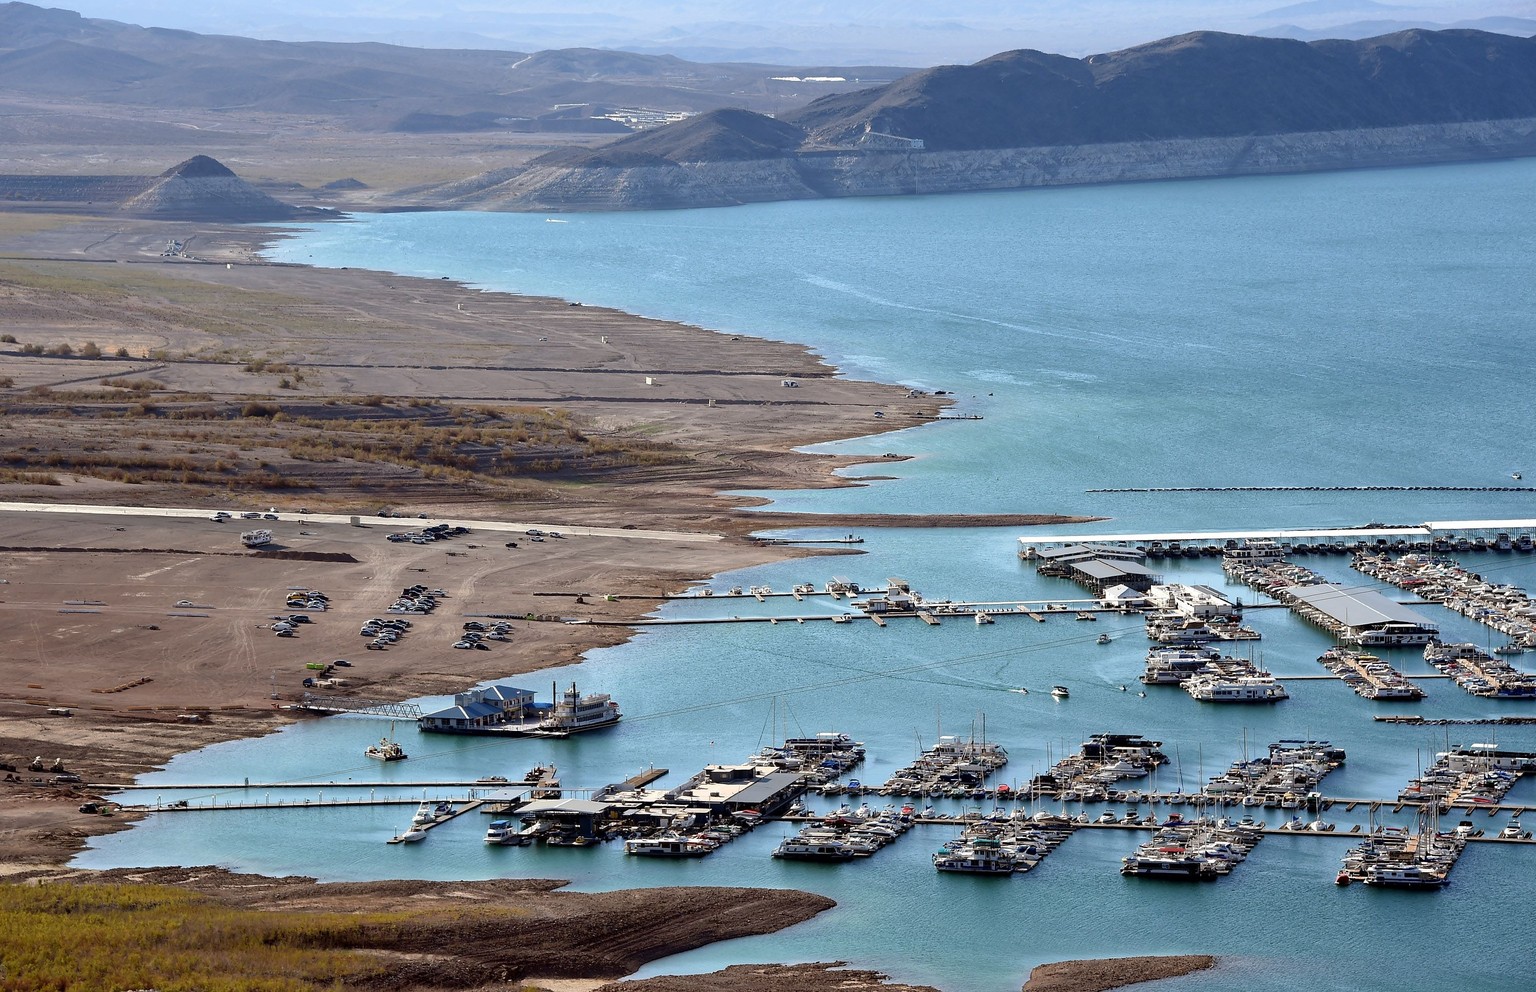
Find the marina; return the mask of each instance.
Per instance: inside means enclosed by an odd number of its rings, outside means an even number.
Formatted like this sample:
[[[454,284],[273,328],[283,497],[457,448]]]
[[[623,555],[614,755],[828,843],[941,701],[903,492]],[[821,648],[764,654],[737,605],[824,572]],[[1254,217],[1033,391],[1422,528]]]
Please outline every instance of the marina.
[[[1529,216],[1530,162],[1472,166],[1041,191],[1021,196],[924,197],[586,218],[566,226],[499,216],[362,216],[348,233],[300,234],[280,250],[294,261],[427,272],[808,344],[849,375],[955,389],[986,418],[818,447],[843,462],[915,456],[877,472],[902,478],[837,489],[743,493],[782,510],[828,513],[1080,512],[1116,521],[1010,530],[865,528],[858,572],[901,575],[957,601],[1035,603],[1087,596],[1017,564],[1016,537],[1250,532],[1294,522],[1354,540],[1358,523],[1520,517],[1528,494],[1411,491],[1321,492],[1325,486],[1499,486],[1514,469],[1533,409],[1518,351],[1529,316],[1520,247]],[[902,841],[841,871],[769,857],[780,830],[755,829],[707,859],[626,858],[616,844],[581,849],[488,847],[463,818],[404,849],[378,843],[401,828],[392,809],[245,812],[216,832],[192,817],[158,817],[92,844],[84,865],[163,865],[168,850],[197,863],[331,879],[508,877],[568,878],[579,891],[696,883],[801,888],[835,898],[839,907],[790,930],[655,962],[637,978],[751,962],[842,960],[952,992],[1017,988],[1038,962],[1178,950],[1222,954],[1221,972],[1166,982],[1170,990],[1285,992],[1310,974],[1366,992],[1419,988],[1430,974],[1490,992],[1517,992],[1529,983],[1519,961],[1534,846],[1493,840],[1512,812],[1473,817],[1490,836],[1469,843],[1451,885],[1429,899],[1332,888],[1342,852],[1368,835],[1367,806],[1334,809],[1337,832],[1273,832],[1224,883],[1194,889],[1113,876],[1139,827],[1084,825],[1015,891],[987,878],[935,871],[930,855],[960,824],[919,822]],[[1181,695],[1116,691],[1141,671],[1140,617],[1079,624],[1034,607],[1046,623],[971,623],[760,623],[647,626],[627,645],[591,652],[574,677],[622,702],[626,719],[611,731],[559,741],[441,736],[425,749],[405,736],[410,778],[469,779],[508,764],[490,744],[517,752],[517,767],[557,760],[567,782],[595,785],[652,761],[692,773],[709,762],[756,752],[768,696],[790,697],[807,730],[840,725],[868,745],[864,780],[879,782],[910,760],[915,727],[931,742],[936,708],[959,734],[977,711],[1011,756],[1003,775],[1025,779],[1098,731],[1132,729],[1169,743],[1157,793],[1196,793],[1207,775],[1239,758],[1241,741],[1320,736],[1348,750],[1350,762],[1324,782],[1332,796],[1385,800],[1377,820],[1413,828],[1413,805],[1393,820],[1391,801],[1425,753],[1485,737],[1494,728],[1377,723],[1354,693],[1326,680],[1286,682],[1294,698],[1278,707],[1193,706]],[[310,721],[259,748],[212,748],[142,782],[338,776],[379,733]],[[1337,640],[1285,610],[1245,611],[1276,677],[1325,673],[1315,659]],[[748,612],[747,587],[786,589],[808,577],[805,559],[715,576],[706,585],[743,587],[743,597],[657,604],[656,619]],[[1427,682],[1434,707],[1392,706],[1450,720],[1497,719],[1515,707]],[[1148,559],[1166,579],[1261,598],[1223,580],[1218,554]],[[1533,589],[1529,554],[1487,552],[1463,558],[1472,570]],[[1484,641],[1483,627],[1438,606],[1416,607],[1451,641]],[[1082,494],[1096,488],[1289,486],[1303,492]],[[1345,555],[1293,550],[1331,580],[1359,585]],[[844,607],[784,596],[750,612],[812,614]],[[1414,650],[1370,649],[1410,677],[1427,668]],[[1497,724],[1501,747],[1531,750],[1533,727]],[[345,838],[318,857],[293,841],[301,834]],[[1497,400],[1476,414],[1458,376]],[[999,950],[998,933],[1034,934],[1015,954]],[[1529,776],[1507,798],[1509,808],[1534,805]],[[1025,277],[966,281],[967,271],[1001,268]],[[934,812],[963,817],[968,800],[939,798]],[[808,251],[806,245],[842,245],[863,232],[858,251]],[[971,243],[986,244],[998,265],[975,266]],[[1103,808],[1073,803],[1065,812],[1097,820]],[[1274,828],[1293,812],[1251,811]],[[614,595],[659,591],[623,582]],[[957,251],[930,250],[954,231]]]
[[[1437,603],[1485,625],[1509,638],[1501,648],[1503,653],[1518,654],[1529,648],[1536,648],[1536,604],[1520,587],[1487,581],[1450,558],[1439,555],[1408,554],[1395,559],[1383,554],[1367,555],[1355,556],[1352,564],[1356,570],[1408,591],[1428,602]],[[1501,533],[1495,539],[1496,551],[1510,551],[1515,546],[1508,534]]]
[[[959,798],[995,796],[999,788],[1005,793],[1009,790],[1005,784],[989,789],[987,780],[1007,764],[1008,753],[999,743],[986,741],[984,732],[982,740],[966,739],[951,735],[941,736],[935,744],[921,753],[915,761],[893,773],[878,790],[881,795],[914,797]],[[834,785],[831,790],[835,795],[839,787]],[[851,782],[847,789],[856,788]]]
[[[1342,887],[1358,881],[1370,886],[1412,890],[1433,890],[1448,885],[1450,875],[1473,833],[1473,828],[1465,822],[1449,833],[1438,833],[1435,813],[1421,809],[1417,831],[1393,829],[1373,834],[1345,855],[1335,883]]]
[[[1416,701],[1426,697],[1426,692],[1382,659],[1373,655],[1336,646],[1330,648],[1318,658],[1319,662],[1337,676],[1362,698],[1378,701]]]
[[[1243,824],[1202,818],[1196,821],[1170,820],[1157,828],[1152,839],[1138,847],[1136,851],[1122,859],[1120,874],[1133,877],[1187,881],[1210,881],[1227,875],[1249,855],[1262,837],[1259,831]]]
[[[1455,681],[1458,686],[1474,696],[1511,700],[1536,700],[1536,675],[1520,671],[1501,659],[1470,643],[1446,644],[1437,642],[1424,647],[1424,659],[1441,672]]]
[[[1498,806],[1523,774],[1536,774],[1536,753],[1502,751],[1490,745],[1457,748],[1437,754],[1434,763],[1399,793],[1399,800],[1434,807],[1443,814],[1458,806],[1468,809]]]
[[[1142,791],[1112,788],[1122,781],[1148,777],[1169,760],[1161,750],[1162,742],[1146,740],[1138,735],[1102,733],[1091,736],[1076,753],[1064,757],[1029,782],[1028,793],[1031,797],[1050,797],[1066,802],[1095,802],[1110,801],[1136,803],[1144,798]]]
[[[1286,605],[1300,617],[1320,627],[1345,644],[1372,647],[1422,646],[1437,638],[1439,627],[1428,619],[1372,589],[1348,587],[1325,580],[1319,573],[1284,560],[1282,547],[1266,540],[1235,546],[1222,563],[1226,573]]]
[[[1536,518],[1512,519],[1437,521],[1412,526],[1390,527],[1374,525],[1340,528],[1301,528],[1096,535],[1030,535],[1018,539],[1020,558],[1039,559],[1047,550],[1073,545],[1094,545],[1137,550],[1152,558],[1219,556],[1246,543],[1272,542],[1285,554],[1352,554],[1382,552],[1445,552],[1456,550],[1465,541],[1466,550],[1497,550],[1501,535],[1509,541],[1508,550],[1530,553],[1536,546]],[[1317,491],[1311,487],[1272,487],[1258,491]],[[1212,491],[1241,492],[1243,488],[1222,488]],[[1530,492],[1526,487],[1516,487],[1519,492]]]

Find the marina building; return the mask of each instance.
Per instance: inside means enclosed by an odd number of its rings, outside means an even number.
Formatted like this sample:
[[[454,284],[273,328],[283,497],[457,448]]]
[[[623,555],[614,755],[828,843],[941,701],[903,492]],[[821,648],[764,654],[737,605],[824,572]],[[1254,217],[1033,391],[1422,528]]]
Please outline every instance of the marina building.
[[[794,772],[764,772],[753,764],[737,765],[709,765],[701,772],[667,795],[669,801],[716,812],[736,812],[751,809],[770,815],[779,811],[804,792],[804,776]]]
[[[1421,615],[1374,590],[1349,588],[1330,584],[1295,585],[1279,591],[1277,598],[1289,603],[1298,614],[1335,634],[1342,642],[1372,647],[1421,646],[1430,643],[1438,634],[1437,626]]]
[[[1241,612],[1241,607],[1221,593],[1207,586],[1170,584],[1151,586],[1147,591],[1146,597],[1150,604],[1158,610],[1187,618],[1207,620],[1219,617],[1229,617]]]
[[[452,706],[422,716],[417,720],[421,730],[429,732],[452,733],[470,733],[489,728],[521,723],[530,718],[536,721],[544,714],[535,715],[536,707],[533,691],[502,685],[493,685],[456,694]]]
[[[1071,579],[1099,596],[1112,586],[1122,586],[1144,593],[1162,578],[1142,563],[1144,554],[1134,548],[1081,544],[1038,550],[1032,557],[1040,561],[1036,571],[1042,576]]]

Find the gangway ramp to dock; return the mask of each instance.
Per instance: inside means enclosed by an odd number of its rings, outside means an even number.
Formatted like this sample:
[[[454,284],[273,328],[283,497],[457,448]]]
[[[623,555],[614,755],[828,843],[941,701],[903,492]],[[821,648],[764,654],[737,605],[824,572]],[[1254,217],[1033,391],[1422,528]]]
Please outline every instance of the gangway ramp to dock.
[[[304,692],[292,709],[331,714],[350,714],[374,716],[405,720],[415,720],[422,715],[419,705],[411,702],[385,701]]]

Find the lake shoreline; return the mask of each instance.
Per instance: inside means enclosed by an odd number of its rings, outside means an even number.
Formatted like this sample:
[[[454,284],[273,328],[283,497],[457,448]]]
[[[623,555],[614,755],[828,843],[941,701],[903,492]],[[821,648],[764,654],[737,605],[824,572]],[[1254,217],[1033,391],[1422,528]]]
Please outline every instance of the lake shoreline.
[[[690,563],[651,573],[658,589],[668,592],[749,565],[817,554],[816,550],[771,545],[748,539],[750,533],[772,527],[875,527],[1013,526],[1077,522],[1094,518],[1053,515],[819,515],[741,512],[746,500],[719,495],[729,489],[858,485],[832,475],[833,470],[868,458],[809,455],[794,450],[804,445],[898,429],[936,420],[944,402],[912,395],[902,387],[842,379],[803,345],[732,335],[750,369],[790,360],[832,404],[810,424],[789,414],[762,425],[763,442],[778,452],[774,475],[745,464],[729,478],[705,480],[717,509],[707,514],[667,512],[668,507],[625,504],[624,517],[726,535],[726,540],[701,551]],[[84,697],[94,706],[48,697],[46,702],[76,705],[73,719],[42,719],[37,689],[0,699],[0,709],[18,731],[0,739],[6,753],[46,753],[89,781],[103,782],[160,768],[174,756],[220,742],[263,736],[295,719],[290,712],[263,703],[265,683],[234,692],[212,718],[182,723],[176,713],[200,710],[202,691],[187,696],[165,680],[118,704],[117,696]],[[156,266],[160,275],[211,282],[229,275],[249,292],[293,291],[293,276],[300,275],[307,292],[382,292],[398,284],[417,295],[444,294],[467,301],[512,300],[538,317],[563,316],[568,302],[472,291],[453,281],[264,263],[258,253],[279,231],[250,228],[215,228],[197,242],[201,258],[192,264],[145,257],[165,236],[157,224],[131,224],[139,249],[124,235],[106,253],[82,244],[92,227],[88,222],[58,238],[44,237],[35,257],[70,271],[75,264],[125,260]],[[94,873],[66,867],[91,836],[127,829],[140,816],[87,817],[74,807],[102,798],[99,793],[24,770],[6,786],[5,840],[0,848],[6,868],[0,878],[23,881],[94,877]],[[115,557],[163,557],[175,539],[151,529],[129,541],[135,555],[105,556],[106,548],[58,548],[75,554],[30,553],[42,569],[56,568],[63,558],[88,572]],[[577,661],[587,650],[624,640],[623,628],[581,627],[564,643],[518,670],[533,671]],[[714,340],[726,335],[585,306],[582,314],[641,335],[659,326]],[[68,486],[63,493],[36,487],[23,495],[64,502],[124,499],[109,486]],[[402,674],[370,686],[370,695],[402,700],[438,689]],[[73,674],[80,685],[106,684],[118,659],[101,658]],[[646,606],[593,603],[609,616],[639,618]],[[469,666],[465,682],[507,671],[503,664]],[[882,423],[864,421],[860,404],[878,404],[886,413]],[[443,513],[473,512],[476,502],[439,506]],[[155,504],[154,497],[133,493],[135,505]],[[597,506],[593,515],[607,514],[616,527],[619,518]],[[828,977],[828,987],[842,985],[844,977]],[[711,429],[697,428],[706,441]]]

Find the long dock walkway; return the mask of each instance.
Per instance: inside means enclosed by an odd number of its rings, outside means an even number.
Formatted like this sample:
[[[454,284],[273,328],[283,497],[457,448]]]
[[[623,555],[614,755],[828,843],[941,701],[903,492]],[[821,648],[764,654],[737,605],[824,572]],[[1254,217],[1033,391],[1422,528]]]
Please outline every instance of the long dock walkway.
[[[1012,600],[1007,601],[963,601],[925,602],[922,609],[913,611],[886,610],[878,613],[859,611],[836,614],[765,615],[713,617],[646,618],[631,620],[583,619],[574,623],[604,626],[656,626],[749,623],[798,623],[828,621],[840,622],[871,621],[880,626],[893,619],[917,619],[936,626],[946,617],[973,618],[980,611],[992,618],[1019,616],[1042,622],[1053,615],[1076,621],[1078,613],[1126,617],[1127,611],[1101,608],[1092,600],[1050,600],[1047,606],[1074,604],[1071,609],[1042,607],[1041,603]],[[690,600],[707,601],[723,597],[681,597]]]
[[[244,811],[268,809],[278,809],[389,806],[419,806],[423,800],[418,797],[372,797],[352,799],[300,799],[249,801],[241,801],[194,803],[184,801],[141,804],[123,804],[120,808],[125,811],[144,812],[205,812]],[[483,800],[445,799],[429,799],[432,802],[471,802],[477,805]]]
[[[305,789],[454,788],[502,789],[534,786],[539,783],[528,780],[488,781],[482,780],[389,781],[367,782],[346,781],[306,782],[293,781],[269,782],[199,783],[88,783],[83,787],[91,790],[148,791],[164,792],[189,790],[219,792],[247,789],[275,790],[280,789]]]

